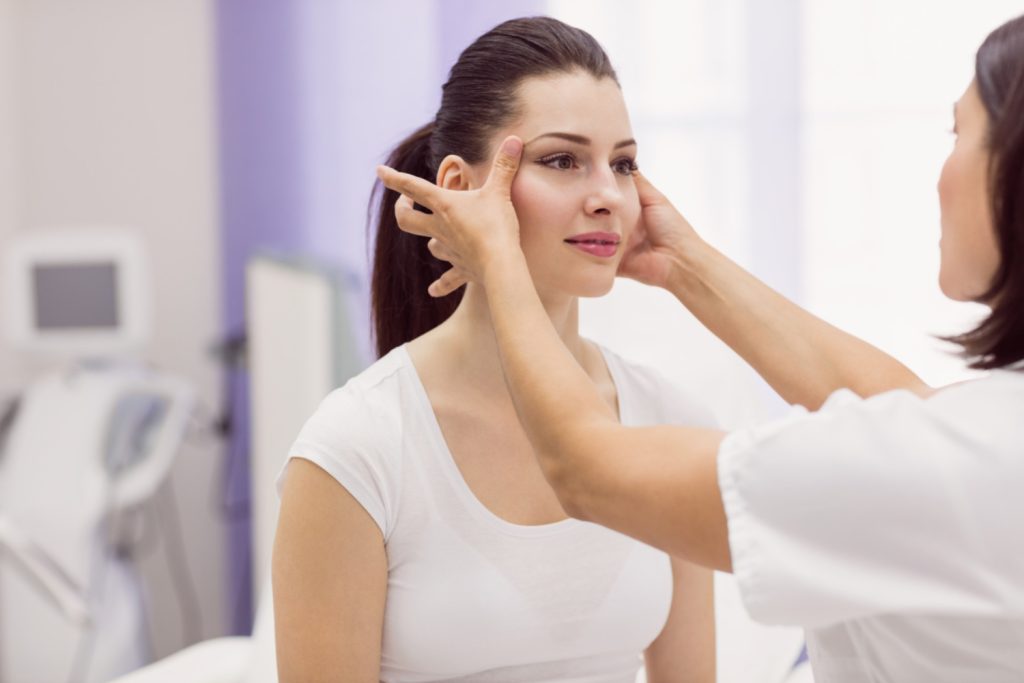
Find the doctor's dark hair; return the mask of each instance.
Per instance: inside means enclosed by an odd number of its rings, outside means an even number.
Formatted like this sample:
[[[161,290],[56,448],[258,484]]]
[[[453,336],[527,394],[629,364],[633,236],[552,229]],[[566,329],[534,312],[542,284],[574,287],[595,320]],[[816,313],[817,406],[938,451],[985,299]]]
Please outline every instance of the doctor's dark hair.
[[[440,163],[448,154],[456,154],[472,165],[490,160],[493,134],[522,114],[518,98],[518,87],[528,78],[553,74],[579,72],[619,81],[604,50],[589,33],[548,17],[532,17],[506,21],[481,36],[462,52],[442,89],[442,99],[434,121],[416,130],[393,150],[385,162],[390,167],[435,182]],[[371,211],[377,215],[372,280],[372,312],[376,349],[379,356],[437,326],[452,314],[461,300],[462,289],[440,299],[427,295],[427,286],[445,271],[449,265],[435,259],[426,248],[427,239],[401,232],[393,213],[398,194],[377,183],[370,199]]]
[[[980,299],[991,306],[991,314],[973,330],[947,339],[961,345],[973,368],[990,369],[1009,366],[1024,360],[1024,15],[1001,25],[986,38],[976,54],[975,81],[989,120],[987,140],[990,154],[989,188],[994,228],[1001,258],[989,289]]]

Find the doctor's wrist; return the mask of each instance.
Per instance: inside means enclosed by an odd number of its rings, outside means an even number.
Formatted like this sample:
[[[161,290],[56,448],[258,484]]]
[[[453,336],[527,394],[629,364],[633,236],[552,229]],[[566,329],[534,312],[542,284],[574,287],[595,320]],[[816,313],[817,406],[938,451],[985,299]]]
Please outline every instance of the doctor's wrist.
[[[681,240],[672,250],[670,258],[671,265],[666,280],[665,289],[684,301],[704,287],[706,287],[705,271],[718,253],[712,246],[696,235],[691,235]]]
[[[517,246],[511,249],[496,250],[488,254],[482,259],[481,276],[481,282],[486,289],[498,288],[517,279],[526,279],[528,284],[532,286],[532,282],[526,262],[525,256],[520,248]]]

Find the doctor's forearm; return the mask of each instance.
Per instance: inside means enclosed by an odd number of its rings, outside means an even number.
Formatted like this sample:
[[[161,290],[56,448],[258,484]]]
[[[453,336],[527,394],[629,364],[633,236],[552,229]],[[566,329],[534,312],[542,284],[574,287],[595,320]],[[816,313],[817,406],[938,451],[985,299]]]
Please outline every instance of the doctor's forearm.
[[[586,478],[600,462],[600,453],[591,452],[573,435],[595,423],[617,424],[616,417],[557,334],[534,288],[524,259],[507,259],[489,270],[484,284],[507,383],[519,417],[539,459],[544,472],[565,506],[569,484],[586,487]]]
[[[713,430],[662,426],[641,428],[623,426],[558,336],[535,291],[524,260],[507,260],[486,274],[484,283],[506,379],[518,414],[545,475],[566,512],[572,516],[601,524],[697,564],[727,571],[731,568],[725,518],[717,481],[717,451],[724,434]]]
[[[695,240],[685,251],[677,252],[669,289],[703,324],[741,356],[788,402],[816,410],[835,389],[849,388],[863,397],[898,388],[922,391],[927,388],[917,376],[897,360],[869,344],[831,325],[788,300],[704,242]]]

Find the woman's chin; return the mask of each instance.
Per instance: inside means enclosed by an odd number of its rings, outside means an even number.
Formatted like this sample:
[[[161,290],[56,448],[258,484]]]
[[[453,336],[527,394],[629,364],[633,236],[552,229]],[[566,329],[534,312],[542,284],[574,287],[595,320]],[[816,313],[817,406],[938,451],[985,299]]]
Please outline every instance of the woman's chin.
[[[958,302],[990,303],[985,301],[985,295],[991,287],[991,283],[994,276],[982,277],[974,276],[963,268],[957,268],[953,265],[942,263],[939,270],[938,282],[940,290],[948,299]]]
[[[939,289],[946,298],[953,301],[962,302],[967,300],[958,290],[954,285],[943,278],[940,272],[939,281]]]
[[[615,280],[614,276],[608,278],[594,279],[584,283],[580,283],[579,287],[575,288],[574,295],[581,298],[596,298],[605,296],[612,290]]]
[[[562,277],[544,282],[538,281],[535,277],[534,284],[542,298],[566,296],[581,298],[597,298],[607,295],[613,287],[616,278],[613,270],[607,268],[607,272],[597,273],[590,273],[585,277]]]

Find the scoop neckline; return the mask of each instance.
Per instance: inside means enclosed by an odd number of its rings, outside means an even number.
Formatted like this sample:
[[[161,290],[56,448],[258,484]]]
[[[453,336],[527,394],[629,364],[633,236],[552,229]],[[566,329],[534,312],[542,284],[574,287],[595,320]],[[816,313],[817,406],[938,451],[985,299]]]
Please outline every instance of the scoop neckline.
[[[405,344],[400,346],[402,364],[409,369],[418,403],[431,435],[431,445],[441,468],[462,501],[480,520],[501,532],[518,537],[540,537],[563,533],[580,528],[589,523],[570,517],[550,523],[534,525],[520,524],[509,521],[496,514],[481,501],[469,485],[458,466],[443,433],[418,371]],[[620,422],[625,412],[623,408],[623,385],[610,355],[601,345],[594,343],[601,354],[616,390]]]

